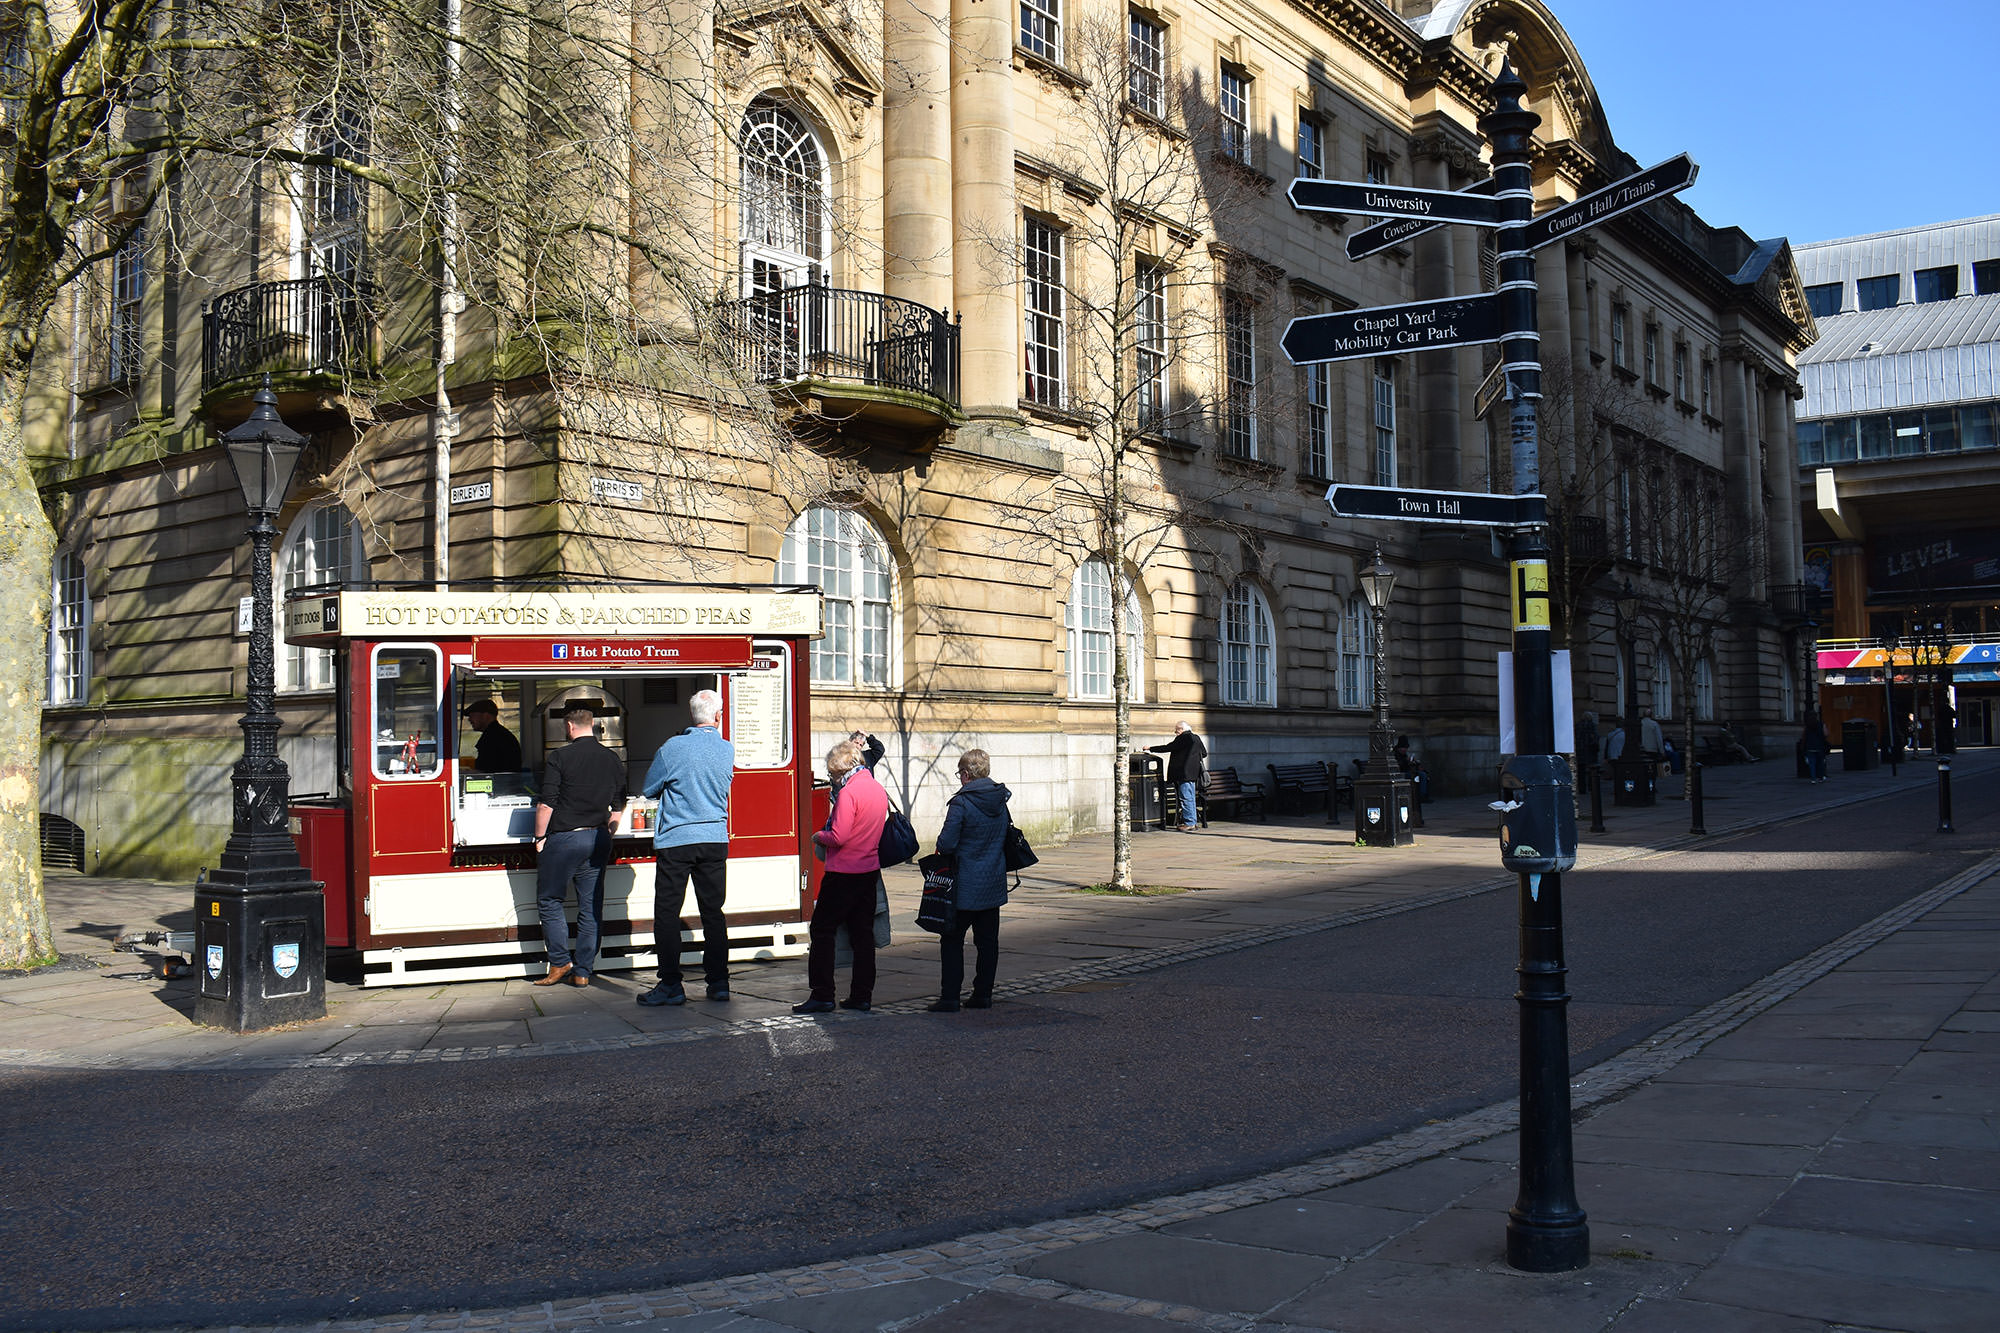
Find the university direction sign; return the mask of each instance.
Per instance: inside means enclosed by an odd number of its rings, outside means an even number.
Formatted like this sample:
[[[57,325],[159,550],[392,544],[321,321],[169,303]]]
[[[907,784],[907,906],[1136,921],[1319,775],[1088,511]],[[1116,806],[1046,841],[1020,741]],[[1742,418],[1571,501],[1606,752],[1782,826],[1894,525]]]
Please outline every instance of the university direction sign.
[[[1528,225],[1528,249],[1538,249],[1616,217],[1652,200],[1678,192],[1694,184],[1699,169],[1685,153],[1535,218]]]
[[[1295,207],[1308,210],[1410,219],[1435,224],[1452,223],[1497,226],[1503,221],[1501,201],[1486,195],[1357,182],[1330,181],[1316,178],[1298,178],[1287,191]]]
[[[1366,486],[1338,483],[1330,487],[1325,497],[1334,514],[1344,517],[1495,526],[1521,526],[1541,521],[1546,501],[1542,495],[1511,495]]]
[[[1351,234],[1345,242],[1346,255],[1351,260],[1357,261],[1437,229],[1446,224],[1436,221],[1425,221],[1413,216],[1405,216],[1378,223]],[[1497,182],[1493,177],[1467,188],[1464,194],[1490,196],[1497,190]]]
[[[1486,294],[1297,317],[1287,325],[1280,345],[1294,365],[1490,343],[1501,339],[1498,294]]]

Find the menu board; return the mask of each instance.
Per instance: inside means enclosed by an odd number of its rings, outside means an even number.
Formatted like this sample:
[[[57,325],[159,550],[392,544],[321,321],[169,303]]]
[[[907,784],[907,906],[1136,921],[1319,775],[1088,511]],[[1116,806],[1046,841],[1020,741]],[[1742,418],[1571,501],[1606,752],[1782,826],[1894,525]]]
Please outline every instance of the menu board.
[[[741,769],[768,769],[785,767],[790,761],[786,703],[787,674],[782,656],[758,654],[747,671],[732,675],[730,697],[730,738],[734,746],[736,766]]]

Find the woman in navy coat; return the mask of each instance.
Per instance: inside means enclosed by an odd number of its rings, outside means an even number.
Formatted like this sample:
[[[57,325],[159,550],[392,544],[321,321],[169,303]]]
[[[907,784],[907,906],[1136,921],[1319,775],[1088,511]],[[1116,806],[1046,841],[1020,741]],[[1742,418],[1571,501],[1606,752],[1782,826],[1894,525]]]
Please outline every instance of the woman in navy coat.
[[[957,1012],[961,1007],[960,989],[964,972],[963,944],[969,929],[974,939],[976,961],[972,991],[962,1000],[965,1008],[990,1008],[997,963],[999,909],[1008,899],[1005,839],[1010,824],[1008,788],[990,780],[990,758],[984,750],[970,748],[958,760],[960,790],[951,799],[935,850],[956,859],[956,910],[954,926],[940,937],[942,974],[939,1000],[930,1007],[931,1012]]]

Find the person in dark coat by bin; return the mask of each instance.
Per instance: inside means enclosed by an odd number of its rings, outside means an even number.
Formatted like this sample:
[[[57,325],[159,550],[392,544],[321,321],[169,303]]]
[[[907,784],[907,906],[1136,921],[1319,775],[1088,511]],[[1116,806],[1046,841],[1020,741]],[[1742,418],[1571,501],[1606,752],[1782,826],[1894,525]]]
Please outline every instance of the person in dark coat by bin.
[[[1208,755],[1206,746],[1187,721],[1176,723],[1174,740],[1148,748],[1150,752],[1163,752],[1168,755],[1165,777],[1168,788],[1177,794],[1179,830],[1183,832],[1195,832],[1197,828],[1197,783],[1200,770]]]
[[[964,1008],[989,1008],[997,967],[999,911],[1008,899],[1005,841],[1010,822],[1008,788],[991,780],[989,755],[981,749],[970,749],[963,753],[957,766],[961,787],[949,802],[946,818],[935,847],[938,853],[956,858],[954,926],[940,936],[941,976],[940,999],[929,1008],[933,1012],[955,1012],[961,1008],[960,990],[964,972],[964,939],[969,930],[974,939],[976,961],[972,991],[963,1000]]]

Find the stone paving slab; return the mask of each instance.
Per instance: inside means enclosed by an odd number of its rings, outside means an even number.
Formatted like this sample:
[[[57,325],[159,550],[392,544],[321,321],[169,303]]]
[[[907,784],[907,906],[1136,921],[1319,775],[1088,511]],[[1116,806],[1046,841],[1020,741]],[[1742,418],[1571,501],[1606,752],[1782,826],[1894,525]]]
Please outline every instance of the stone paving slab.
[[[1071,1247],[1015,1266],[1025,1276],[1061,1282],[1071,1286],[1217,1311],[1250,1314],[1265,1311],[1295,1297],[1339,1266],[1337,1260],[1249,1245],[1234,1245],[1153,1231]]]

